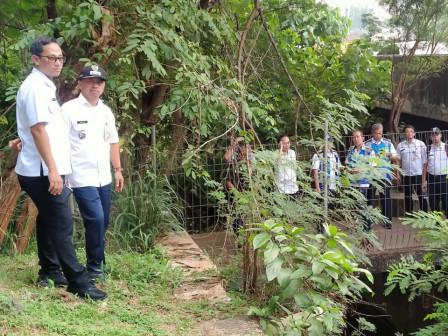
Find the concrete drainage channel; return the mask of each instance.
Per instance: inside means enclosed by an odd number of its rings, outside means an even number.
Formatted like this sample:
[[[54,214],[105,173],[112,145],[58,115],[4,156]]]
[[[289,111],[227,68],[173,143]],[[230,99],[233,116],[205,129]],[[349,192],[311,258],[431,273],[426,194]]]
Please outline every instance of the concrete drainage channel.
[[[174,267],[181,267],[184,273],[185,281],[174,293],[175,297],[183,299],[190,299],[198,297],[204,297],[214,301],[230,301],[222,285],[222,280],[218,277],[214,275],[205,275],[197,277],[198,273],[208,274],[204,271],[217,271],[216,267],[193,240],[187,232],[177,232],[171,233],[160,243],[168,250],[168,255]],[[257,320],[242,315],[241,317],[231,318],[223,320],[213,320],[207,321],[201,324],[202,335],[207,336],[246,336],[265,335],[259,325]],[[209,272],[213,274],[217,272]]]

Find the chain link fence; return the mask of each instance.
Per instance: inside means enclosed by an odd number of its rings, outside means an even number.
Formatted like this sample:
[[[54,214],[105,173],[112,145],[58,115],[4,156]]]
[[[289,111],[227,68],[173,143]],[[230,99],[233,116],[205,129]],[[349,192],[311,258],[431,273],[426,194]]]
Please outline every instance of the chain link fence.
[[[168,177],[173,187],[183,202],[183,209],[187,232],[200,233],[224,230],[226,218],[220,215],[217,202],[209,193],[214,190],[205,185],[204,180],[188,175],[182,165],[183,153],[176,153],[172,169]],[[385,248],[411,247],[421,245],[421,241],[414,237],[417,230],[401,225],[399,218],[405,216],[404,193],[405,184],[398,185],[392,184],[391,196],[393,223],[393,229],[382,232],[384,228],[380,223],[373,227],[380,241]],[[200,165],[210,174],[210,178],[221,183],[225,180],[228,164],[224,159],[224,154],[229,147],[212,147],[198,152],[192,157],[193,165]],[[291,148],[296,152],[297,160],[309,163],[310,175],[312,158],[317,148],[303,146],[291,141]],[[158,153],[150,157],[156,158],[157,166],[150,162],[147,168],[158,176],[163,175],[166,170],[166,158],[169,153]],[[341,141],[334,141],[334,148],[337,152],[344,166],[348,149],[351,145],[351,136],[343,136]],[[430,132],[416,132],[415,138],[422,141],[428,148],[431,143]],[[392,140],[396,149],[399,142],[405,140],[404,134],[386,134],[385,138]],[[420,210],[417,195],[413,193],[414,210]],[[266,144],[264,150],[277,150],[277,144]],[[374,206],[380,206],[380,201],[377,193],[374,200]],[[448,132],[442,130],[442,141],[447,138]],[[370,134],[365,136],[365,141],[371,138]],[[423,202],[428,202],[427,193]],[[257,152],[258,147],[252,149]]]

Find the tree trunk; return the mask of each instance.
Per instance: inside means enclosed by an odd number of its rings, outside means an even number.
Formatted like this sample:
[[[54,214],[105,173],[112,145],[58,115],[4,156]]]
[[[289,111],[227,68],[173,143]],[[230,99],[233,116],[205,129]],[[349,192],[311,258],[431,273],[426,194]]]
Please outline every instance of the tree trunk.
[[[174,126],[172,139],[170,149],[168,153],[167,162],[165,171],[165,175],[170,175],[173,169],[175,159],[178,154],[179,148],[180,148],[186,133],[186,128],[183,126],[185,119],[182,113],[182,109],[177,109],[173,115],[173,124]]]
[[[6,232],[11,220],[21,189],[18,182],[14,169],[16,162],[18,153],[16,149],[12,149],[10,153],[4,170],[1,177],[2,182],[0,186],[0,246],[5,238]]]
[[[38,211],[35,205],[28,196],[21,208],[21,212],[20,215],[17,219],[15,228],[16,242],[15,242],[18,253],[23,253],[27,246],[31,235],[37,218]]]
[[[140,118],[141,124],[148,127],[153,125],[157,123],[159,116],[154,113],[157,107],[162,104],[167,90],[169,86],[164,84],[160,84],[153,87],[153,88],[142,94],[142,112]],[[144,167],[148,163],[149,157],[150,138],[144,134],[140,133],[136,135],[135,142],[136,148],[135,163],[137,167]]]
[[[53,23],[54,23],[56,18],[58,17],[56,5],[56,0],[46,0],[46,9],[48,20]],[[54,39],[55,38],[59,38],[60,36],[60,34],[58,30],[55,30],[53,34]]]

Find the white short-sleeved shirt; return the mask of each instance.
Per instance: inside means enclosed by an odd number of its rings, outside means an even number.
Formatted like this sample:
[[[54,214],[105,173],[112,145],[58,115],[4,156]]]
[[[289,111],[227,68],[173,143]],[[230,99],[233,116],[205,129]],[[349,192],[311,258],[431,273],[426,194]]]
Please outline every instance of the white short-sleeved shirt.
[[[427,161],[427,148],[425,144],[421,141],[414,138],[411,143],[406,140],[399,143],[397,147],[397,156],[401,161],[401,167],[403,171],[405,176],[415,176],[422,175],[423,171],[423,166]]]
[[[327,176],[328,189],[335,190],[337,183],[339,177],[337,172],[342,166],[338,156],[336,152],[332,150],[331,152],[327,153],[327,158],[328,162],[327,169],[327,173],[322,171],[322,165],[321,158],[323,158],[323,154],[322,152],[314,154],[312,161],[312,170],[319,170],[319,183],[323,185],[323,177]]]
[[[73,173],[68,176],[69,185],[74,188],[91,186],[98,187],[110,184],[112,180],[110,161],[110,145],[119,141],[117,130],[115,126],[115,119],[111,109],[100,100],[96,106],[91,106],[81,93],[78,98],[73,99],[62,106],[63,115],[68,125],[70,137],[71,155],[71,161]]]
[[[446,144],[442,142],[438,147],[434,147],[434,145],[431,145],[429,150],[428,157],[428,162],[427,170],[429,174],[434,175],[447,175],[448,171],[448,158],[446,150]]]
[[[17,96],[16,112],[17,120],[18,135],[22,142],[22,149],[18,156],[16,167],[15,166],[16,173],[23,176],[34,177],[41,175],[41,166],[44,175],[48,175],[48,168],[37,150],[30,128],[38,123],[44,123],[49,139],[52,155],[60,175],[65,175],[71,173],[70,156],[70,148],[68,135],[62,115],[60,106],[56,98],[56,88],[54,84],[47,76],[34,67],[31,73],[25,80],[20,87]]]
[[[297,179],[296,172],[294,169],[293,165],[296,161],[296,156],[295,151],[290,149],[287,153],[281,153],[281,163],[278,168],[276,175],[276,182],[279,189],[283,193],[292,195],[298,192],[299,188],[297,184]]]

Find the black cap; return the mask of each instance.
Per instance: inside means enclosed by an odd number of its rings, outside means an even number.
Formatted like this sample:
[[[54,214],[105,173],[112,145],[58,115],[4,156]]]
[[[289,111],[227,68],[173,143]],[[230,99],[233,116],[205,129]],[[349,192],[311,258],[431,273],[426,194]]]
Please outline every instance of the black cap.
[[[430,131],[434,133],[440,134],[441,132],[441,130],[437,127],[432,127]]]
[[[99,78],[105,81],[107,80],[107,76],[106,72],[101,66],[97,65],[93,65],[87,66],[83,68],[78,78],[79,79],[95,78]]]

